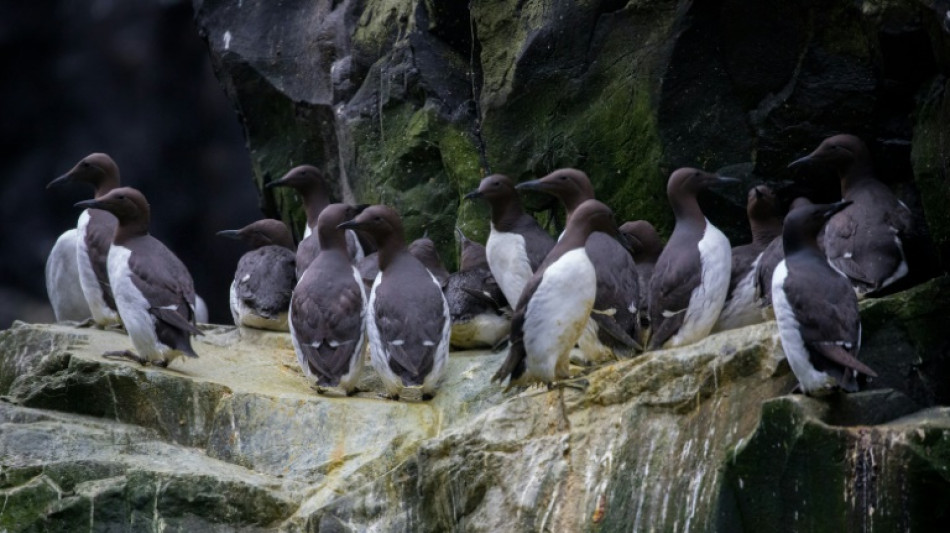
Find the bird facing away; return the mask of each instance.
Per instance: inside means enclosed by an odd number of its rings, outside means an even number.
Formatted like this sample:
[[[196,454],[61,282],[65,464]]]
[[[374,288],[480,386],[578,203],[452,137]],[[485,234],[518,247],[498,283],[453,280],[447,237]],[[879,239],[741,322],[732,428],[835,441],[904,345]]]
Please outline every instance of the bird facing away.
[[[858,389],[856,372],[875,377],[875,372],[857,360],[861,339],[861,328],[857,297],[847,278],[832,268],[818,247],[817,236],[820,229],[831,217],[852,205],[849,200],[833,204],[814,204],[793,209],[785,218],[783,233],[784,258],[775,269],[772,282],[773,305],[783,349],[803,392],[812,395],[826,394],[838,387],[852,393]]]
[[[597,278],[597,291],[593,312],[578,342],[582,354],[581,363],[601,363],[616,359],[620,356],[629,356],[642,349],[638,341],[640,331],[638,315],[640,303],[639,279],[633,257],[617,239],[606,233],[595,231],[585,242],[586,253],[594,267]],[[553,195],[564,205],[568,220],[582,202],[594,198],[593,187],[587,175],[581,170],[566,168],[556,170],[540,179],[519,184],[516,188],[541,191]],[[612,234],[618,234],[615,227]]]
[[[109,282],[107,262],[110,248],[116,229],[116,219],[111,213],[100,210],[84,210],[79,217],[76,232],[75,249],[62,248],[63,252],[74,254],[78,279],[73,278],[71,271],[60,273],[57,288],[49,292],[69,291],[64,284],[77,283],[81,290],[94,323],[98,327],[102,328],[119,324],[120,320]],[[111,157],[103,153],[92,153],[83,158],[68,172],[49,183],[47,189],[66,183],[86,183],[94,189],[94,198],[100,198],[120,185],[120,176],[118,167]],[[65,266],[70,261],[63,259],[57,259]]]
[[[788,168],[824,167],[833,169],[840,179],[842,199],[853,202],[853,206],[834,215],[825,226],[823,242],[825,252],[830,263],[849,278],[860,298],[880,290],[904,277],[909,272],[902,241],[912,228],[912,213],[887,186],[875,177],[869,152],[864,142],[854,135],[841,134],[824,139],[814,152],[791,163]]]
[[[219,236],[243,241],[250,249],[239,260],[230,289],[230,309],[235,325],[278,331],[288,331],[287,315],[292,292],[296,281],[294,245],[289,229],[282,221],[271,219],[261,219],[238,230],[227,230],[218,232]]]
[[[423,400],[433,397],[445,370],[449,347],[450,321],[448,305],[439,282],[420,261],[408,251],[401,219],[396,211],[386,205],[374,205],[367,208],[350,221],[342,223],[337,227],[361,231],[370,236],[377,246],[379,271],[370,293],[366,318],[366,329],[369,339],[371,363],[381,378],[389,398],[398,399],[405,389],[421,389]]]
[[[460,229],[456,228],[461,247],[459,271],[450,274],[445,290],[446,298],[449,306],[451,323],[451,346],[462,349],[490,347],[495,348],[508,336],[510,329],[510,308],[500,288],[494,279],[487,262],[485,247],[478,243],[467,238]]]
[[[697,201],[697,193],[713,185],[739,181],[693,168],[680,168],[673,172],[668,181],[667,194],[675,215],[675,226],[670,238],[658,259],[651,282],[649,303],[651,331],[649,349],[677,347],[697,342],[709,334],[718,318],[728,291],[731,266],[731,246],[726,236],[704,216]]]
[[[554,245],[555,241],[548,233],[544,231],[534,218],[524,212],[520,199],[513,183],[508,177],[500,174],[495,174],[487,177],[481,181],[478,189],[466,195],[465,199],[483,198],[491,207],[490,233],[486,243],[486,251],[488,263],[494,277],[503,291],[508,302],[517,302],[526,283]]]
[[[430,238],[424,236],[410,242],[408,248],[409,253],[418,258],[436,278],[439,282],[441,287],[445,289],[449,275],[439,256],[434,243]],[[379,271],[378,258],[378,253],[374,252],[364,256],[359,262],[357,266],[364,283],[368,292],[371,288]]]
[[[287,187],[292,188],[298,193],[302,200],[307,220],[303,239],[298,243],[296,257],[296,276],[298,280],[303,272],[320,250],[319,238],[313,234],[319,215],[326,206],[330,204],[330,192],[323,173],[315,167],[310,165],[302,165],[293,168],[279,179],[268,183],[266,188]],[[363,256],[363,250],[359,243],[357,236],[352,232],[347,232],[347,241],[348,251],[352,261],[356,264]]]
[[[564,233],[529,281],[515,308],[511,328],[509,353],[502,365],[492,378],[492,382],[509,380],[506,389],[536,383],[550,384],[569,377],[569,354],[580,336],[589,318],[596,295],[596,273],[585,249],[585,243],[592,232],[599,231],[618,236],[612,213],[608,207],[592,198],[582,203],[568,220]]]
[[[136,189],[124,187],[114,189],[102,197],[77,203],[77,207],[105,210],[115,215],[118,221],[115,237],[109,252],[108,264],[109,278],[120,317],[139,356],[127,352],[108,352],[104,355],[130,358],[144,364],[148,363],[165,367],[178,356],[198,357],[191,345],[190,336],[203,334],[195,326],[195,296],[192,277],[182,262],[163,244],[149,234],[150,209],[145,197]]]
[[[646,334],[649,330],[649,311],[648,307],[650,283],[656,263],[663,249],[664,244],[654,226],[645,220],[627,221],[620,226],[619,230],[624,236],[631,252],[637,269],[640,307],[638,315],[640,320],[641,336],[638,340],[644,345],[646,342]]]
[[[340,387],[347,395],[355,392],[360,374],[365,362],[365,335],[364,322],[367,304],[365,291],[357,269],[349,257],[344,230],[337,227],[357,215],[358,207],[338,203],[327,206],[318,217],[316,231],[322,244],[321,250],[305,271],[294,290],[290,308],[290,331],[298,362],[305,375],[316,380],[317,390],[322,393],[325,387]]]
[[[779,213],[778,199],[770,188],[764,185],[757,185],[749,190],[747,201],[747,214],[752,235],[752,242],[731,248],[732,263],[729,287],[725,304],[715,325],[713,331],[723,331],[763,322],[764,318],[756,296],[756,270],[765,250],[772,241],[782,235],[782,218]]]

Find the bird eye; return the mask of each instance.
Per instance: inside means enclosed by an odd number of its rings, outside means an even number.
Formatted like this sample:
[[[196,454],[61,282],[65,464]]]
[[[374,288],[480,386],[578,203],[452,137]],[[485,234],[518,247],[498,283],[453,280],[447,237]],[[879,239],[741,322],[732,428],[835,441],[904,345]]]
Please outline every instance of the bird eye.
[[[89,163],[85,161],[82,161],[81,164],[82,167],[88,167],[89,165]]]
[[[560,179],[563,181],[567,179],[567,177],[563,175],[562,176],[561,174]]]
[[[374,221],[378,221],[377,222],[381,221],[381,217],[377,216],[375,218],[374,216]]]
[[[125,200],[125,195],[119,195],[116,197],[120,200]]]

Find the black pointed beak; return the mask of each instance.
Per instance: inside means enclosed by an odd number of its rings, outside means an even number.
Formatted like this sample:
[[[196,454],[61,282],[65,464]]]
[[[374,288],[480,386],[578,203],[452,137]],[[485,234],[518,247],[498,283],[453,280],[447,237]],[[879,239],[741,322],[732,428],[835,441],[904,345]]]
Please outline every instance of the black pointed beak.
[[[71,182],[74,178],[72,173],[68,173],[58,177],[50,182],[46,186],[47,191],[51,188],[62,184]]]
[[[811,162],[811,156],[810,154],[803,157],[797,159],[788,164],[787,167],[789,169],[795,169],[800,168],[806,165]]]
[[[86,200],[78,202],[73,206],[75,207],[85,209],[102,209],[101,205],[95,198],[90,200]]]
[[[480,198],[484,195],[478,190],[475,190],[462,197],[466,200],[470,200]]]
[[[286,182],[281,181],[280,179],[266,183],[264,187],[268,189],[270,189],[280,187],[288,186]]]
[[[732,184],[741,183],[741,179],[737,178],[722,176],[717,176],[717,184]]]
[[[223,230],[216,233],[216,235],[227,238],[237,240],[241,240],[240,230]]]
[[[515,186],[515,189],[522,190],[537,190],[544,191],[546,188],[546,184],[539,179],[520,183]]]
[[[825,212],[824,215],[825,219],[829,219],[835,214],[841,211],[853,203],[853,201],[848,200],[844,200],[831,205]]]
[[[350,220],[342,223],[337,226],[338,229],[351,229],[355,230],[360,228],[360,224],[354,220]]]

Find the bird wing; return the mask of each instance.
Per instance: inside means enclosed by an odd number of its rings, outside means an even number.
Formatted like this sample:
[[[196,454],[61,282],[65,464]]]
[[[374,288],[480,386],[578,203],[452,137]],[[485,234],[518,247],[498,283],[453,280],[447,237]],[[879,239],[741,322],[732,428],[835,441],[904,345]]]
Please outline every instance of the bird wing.
[[[650,347],[655,349],[661,346],[681,328],[693,291],[701,283],[701,266],[698,248],[693,247],[688,251],[684,250],[678,254],[662,254],[655,268],[650,289],[650,307],[651,329]]]
[[[204,334],[194,326],[194,308],[195,296],[192,277],[180,259],[159,241],[147,235],[132,240],[124,244],[132,252],[129,258],[129,264],[131,280],[150,304],[149,312],[158,319],[175,329],[197,335]]]
[[[377,289],[374,312],[376,325],[385,350],[389,355],[390,368],[408,385],[421,385],[434,366],[438,348],[444,343],[444,337],[448,332],[447,304],[441,288],[420,262],[418,267],[397,283],[390,282],[385,273]],[[407,321],[418,316],[435,317],[431,320],[412,320],[412,327],[407,327]]]
[[[347,372],[355,350],[361,350],[360,341],[363,334],[363,319],[365,314],[364,297],[361,284],[357,284],[355,277],[342,284],[326,275],[319,265],[309,271],[314,277],[304,279],[295,291],[291,302],[295,333],[298,346],[303,355],[310,372],[318,377],[318,383],[333,386],[338,383],[338,379]]]
[[[877,375],[854,357],[860,345],[860,319],[856,296],[847,280],[816,258],[813,262],[803,265],[793,265],[784,283],[786,297],[797,321],[802,339],[811,350],[833,362],[872,376]],[[819,369],[822,364],[815,364]]]
[[[242,255],[235,273],[235,289],[237,297],[258,314],[272,318],[287,311],[294,286],[295,276],[295,257],[293,252],[281,246],[265,246]]]

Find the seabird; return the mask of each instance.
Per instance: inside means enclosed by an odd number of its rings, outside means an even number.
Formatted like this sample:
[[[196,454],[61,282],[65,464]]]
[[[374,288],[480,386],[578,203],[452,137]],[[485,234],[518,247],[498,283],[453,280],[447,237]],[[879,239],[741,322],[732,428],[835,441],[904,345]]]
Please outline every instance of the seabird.
[[[852,393],[858,389],[857,372],[876,378],[876,373],[856,359],[861,341],[861,328],[857,297],[846,277],[832,268],[818,247],[817,236],[820,229],[831,217],[851,205],[851,201],[846,200],[835,204],[815,204],[794,209],[785,217],[783,233],[784,258],[775,269],[772,281],[773,304],[783,350],[803,392],[812,395],[826,394],[838,387]]]
[[[784,251],[782,243],[782,235],[778,234],[769,244],[762,253],[755,267],[755,287],[756,301],[764,320],[774,319],[774,314],[772,310],[771,282],[774,271],[778,264],[784,257]],[[797,197],[792,202],[788,211],[806,205],[811,205],[811,201],[805,197]]]
[[[374,205],[367,208],[352,220],[339,224],[340,228],[358,230],[371,237],[376,244],[380,271],[371,289],[366,318],[366,328],[369,338],[371,363],[381,378],[389,396],[397,400],[405,388],[422,390],[423,399],[430,399],[438,387],[445,370],[449,347],[450,321],[448,305],[439,282],[418,259],[408,252],[402,222],[397,212],[386,205]]]
[[[582,203],[567,221],[563,235],[528,282],[515,308],[511,328],[509,353],[502,365],[492,378],[492,382],[509,380],[506,389],[538,382],[549,385],[569,377],[569,353],[579,338],[588,320],[596,298],[597,284],[595,268],[588,257],[585,244],[592,231],[600,231],[619,237],[610,208],[592,198]]]
[[[109,250],[108,265],[109,278],[120,317],[139,356],[127,352],[108,352],[103,355],[127,357],[143,364],[149,363],[164,367],[179,356],[198,357],[191,345],[190,336],[203,334],[194,324],[195,296],[192,277],[182,262],[163,244],[148,233],[150,214],[149,204],[143,194],[134,188],[123,187],[114,189],[102,197],[77,203],[76,207],[108,211],[117,217],[118,224],[112,245]]]
[[[349,255],[344,230],[337,227],[358,214],[359,207],[338,203],[327,206],[319,215],[316,230],[322,245],[321,250],[308,267],[293,291],[290,307],[290,331],[298,362],[306,376],[316,379],[317,391],[323,393],[325,387],[340,387],[348,395],[354,393],[365,361],[365,349],[364,320],[366,312],[366,294],[358,272]]]
[[[694,343],[708,335],[718,318],[728,291],[731,263],[731,246],[725,235],[706,219],[697,201],[697,194],[711,185],[740,181],[693,168],[680,168],[673,172],[668,181],[667,194],[675,216],[675,228],[657,262],[651,282],[649,304],[651,329],[649,349],[668,348]]]
[[[439,282],[441,287],[445,289],[449,275],[440,258],[433,242],[430,238],[424,236],[411,242],[408,247],[409,253],[416,257],[436,278]],[[367,291],[371,290],[372,285],[379,273],[378,252],[373,252],[366,255],[358,262],[357,266]]]
[[[912,214],[905,204],[899,200],[887,186],[875,177],[870,156],[865,143],[854,135],[840,134],[825,139],[814,152],[791,163],[788,168],[814,166],[834,169],[840,178],[842,199],[853,202],[850,208],[840,211],[829,220],[824,229],[824,250],[832,266],[848,277],[859,297],[881,290],[905,276],[908,271],[902,240],[912,227]]]
[[[70,321],[80,322],[90,320],[92,316],[79,279],[78,254],[78,232],[77,228],[71,228],[59,236],[48,256],[45,267],[45,276],[47,293],[57,322]]]
[[[581,354],[581,363],[600,363],[616,359],[620,356],[631,356],[635,350],[643,350],[639,344],[640,332],[638,316],[640,303],[638,275],[633,257],[618,240],[606,233],[595,231],[586,240],[585,248],[587,256],[595,268],[597,280],[597,290],[593,312],[578,342]],[[520,183],[515,188],[541,191],[555,196],[565,206],[568,221],[580,204],[595,197],[593,187],[586,173],[571,167],[553,171],[541,179]],[[618,234],[615,227],[612,234]]]
[[[278,331],[288,331],[288,312],[291,296],[296,281],[294,244],[290,231],[282,221],[271,219],[261,219],[238,230],[226,230],[218,232],[219,236],[243,241],[250,249],[239,260],[230,289],[230,309],[235,325]]]
[[[294,189],[301,196],[306,216],[306,223],[303,239],[297,244],[296,261],[296,274],[298,279],[302,276],[303,272],[320,250],[319,238],[313,235],[319,215],[326,206],[330,204],[330,193],[323,173],[318,169],[310,165],[302,165],[293,168],[280,179],[267,183],[266,188],[287,187]],[[347,247],[352,261],[357,264],[364,255],[363,250],[355,233],[347,232]]]
[[[94,323],[101,328],[119,324],[120,319],[109,283],[107,261],[111,245],[116,229],[116,219],[111,213],[100,210],[84,210],[80,215],[77,226],[76,247],[73,251],[77,256],[75,262],[78,268],[78,281]],[[68,172],[49,183],[47,189],[65,183],[85,183],[93,187],[96,199],[101,198],[120,185],[120,176],[118,167],[111,157],[103,153],[93,153],[83,158]],[[64,272],[58,283],[70,283],[75,282],[70,274]],[[58,259],[57,263],[68,265],[68,259]],[[60,288],[51,292],[60,292]]]
[[[644,220],[627,221],[619,227],[619,231],[623,234],[631,252],[637,269],[640,307],[638,315],[640,320],[641,336],[638,340],[642,343],[646,342],[646,334],[649,330],[649,312],[648,308],[649,296],[649,288],[656,262],[662,252],[664,244],[653,225]]]
[[[450,312],[451,326],[450,345],[460,349],[468,349],[489,347],[495,348],[508,336],[510,329],[511,311],[502,291],[492,276],[487,260],[485,247],[478,243],[467,238],[460,229],[456,228],[461,247],[459,271],[450,274],[445,291]]]
[[[508,302],[517,302],[525,285],[556,242],[548,233],[543,230],[534,218],[524,212],[520,199],[513,183],[508,177],[500,174],[495,174],[487,177],[481,181],[478,189],[467,194],[464,199],[482,198],[488,202],[491,208],[491,229],[486,244],[487,259],[492,273],[502,290]]]
[[[757,267],[765,250],[774,239],[781,237],[782,227],[782,219],[779,213],[778,200],[770,187],[763,185],[758,185],[749,190],[747,201],[747,213],[753,242],[733,247],[731,252],[732,262],[729,288],[726,300],[713,331],[723,331],[763,322],[764,318],[757,297],[756,283]]]

